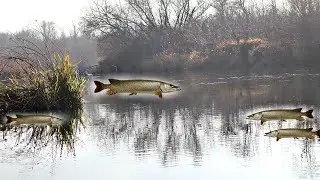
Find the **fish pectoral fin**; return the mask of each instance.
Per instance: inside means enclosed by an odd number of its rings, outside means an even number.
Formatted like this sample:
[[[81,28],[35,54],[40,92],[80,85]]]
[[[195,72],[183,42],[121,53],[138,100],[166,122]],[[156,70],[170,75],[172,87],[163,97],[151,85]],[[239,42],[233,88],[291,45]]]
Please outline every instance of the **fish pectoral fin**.
[[[137,95],[137,92],[133,92],[129,94],[129,96],[133,95]]]
[[[314,139],[316,137],[312,135],[311,135],[306,137],[309,139]]]
[[[281,139],[278,135],[276,138],[276,141],[279,141]]]
[[[261,119],[261,125],[262,125],[267,121],[265,119]]]
[[[284,119],[280,120],[283,122],[286,122],[286,120]]]
[[[107,96],[108,95],[110,96],[115,94],[117,93],[111,90],[108,90],[107,92]]]
[[[300,139],[298,137],[294,137],[294,139]]]
[[[301,116],[295,119],[299,121],[304,121],[305,119]]]
[[[50,122],[48,123],[47,124],[51,129],[52,127],[52,122]]]
[[[163,97],[161,92],[160,92],[156,92],[155,95],[157,95],[161,100]]]

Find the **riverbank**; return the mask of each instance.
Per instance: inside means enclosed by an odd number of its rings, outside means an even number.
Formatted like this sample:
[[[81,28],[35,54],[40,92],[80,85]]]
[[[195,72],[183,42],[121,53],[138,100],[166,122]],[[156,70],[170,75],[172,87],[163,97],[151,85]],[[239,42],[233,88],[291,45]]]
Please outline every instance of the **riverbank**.
[[[76,65],[72,64],[70,58],[69,54],[54,54],[47,66],[42,66],[38,67],[33,65],[30,65],[20,69],[19,73],[12,74],[9,79],[0,83],[0,100],[8,103],[8,110],[31,111],[61,110],[65,111],[82,108],[82,97],[84,93],[86,80],[81,76],[76,73]]]

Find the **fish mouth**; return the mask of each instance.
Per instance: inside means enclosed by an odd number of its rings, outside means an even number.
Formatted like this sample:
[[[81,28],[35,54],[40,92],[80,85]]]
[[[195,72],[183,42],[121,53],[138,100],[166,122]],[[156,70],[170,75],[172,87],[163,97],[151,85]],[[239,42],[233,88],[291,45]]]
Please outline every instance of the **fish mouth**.
[[[177,91],[181,91],[181,88],[178,86],[172,85],[172,88],[176,90]]]
[[[265,132],[264,136],[269,136],[270,132],[266,133]]]

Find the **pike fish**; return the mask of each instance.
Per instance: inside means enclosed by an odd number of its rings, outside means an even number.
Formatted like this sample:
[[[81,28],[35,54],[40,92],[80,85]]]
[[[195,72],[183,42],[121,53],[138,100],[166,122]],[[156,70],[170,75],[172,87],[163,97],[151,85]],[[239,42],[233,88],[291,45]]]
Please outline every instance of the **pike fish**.
[[[296,109],[285,109],[269,110],[258,112],[247,116],[247,119],[252,120],[261,120],[261,124],[262,124],[267,121],[277,120],[281,120],[283,121],[289,119],[295,119],[301,121],[305,120],[304,119],[303,116],[305,116],[309,118],[313,118],[312,112],[314,111],[312,109],[305,112],[301,112],[302,110],[302,108],[298,108]]]
[[[138,79],[134,80],[127,80],[109,79],[110,84],[105,84],[101,82],[97,81],[94,81],[96,87],[93,93],[97,93],[105,89],[107,89],[107,93],[109,96],[112,95],[119,93],[131,93],[128,95],[137,95],[137,93],[143,93],[154,94],[162,98],[162,93],[166,93],[178,91],[182,90],[178,86],[168,83],[160,81],[152,80],[142,80]]]
[[[292,138],[296,139],[301,138],[314,139],[315,137],[315,135],[319,137],[320,137],[320,130],[315,131],[311,131],[313,130],[313,128],[301,129],[293,128],[290,128],[286,129],[280,129],[268,132],[269,133],[265,133],[265,136],[272,137],[276,137],[277,142],[278,141],[282,138]]]
[[[62,124],[62,119],[55,117],[47,115],[24,115],[16,114],[16,118],[14,118],[10,116],[6,116],[7,118],[7,124],[11,125],[16,126],[23,124],[43,125],[47,125],[51,127],[53,125],[58,125]]]

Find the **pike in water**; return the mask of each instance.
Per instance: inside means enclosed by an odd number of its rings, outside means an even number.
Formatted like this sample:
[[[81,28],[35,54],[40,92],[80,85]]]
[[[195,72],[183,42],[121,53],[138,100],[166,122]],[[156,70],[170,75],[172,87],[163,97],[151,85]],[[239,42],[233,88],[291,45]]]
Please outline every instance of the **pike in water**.
[[[314,111],[312,109],[305,112],[301,112],[302,110],[302,108],[299,108],[295,109],[285,109],[269,110],[258,112],[247,116],[247,119],[252,120],[261,120],[261,124],[262,124],[267,121],[278,120],[296,119],[297,120],[302,121],[304,120],[303,116],[305,116],[309,118],[313,118],[312,112]]]
[[[47,115],[24,115],[16,114],[16,118],[14,118],[10,116],[6,116],[7,118],[7,124],[12,125],[30,124],[39,125],[45,125],[52,126],[54,123],[54,125],[58,125],[62,124],[62,119],[55,117]]]
[[[138,80],[140,79],[132,80],[125,80],[109,79],[110,84],[105,84],[101,82],[98,81],[94,81],[96,88],[94,92],[96,93],[101,91],[105,89],[107,89],[107,94],[109,95],[113,95],[119,93],[131,93],[128,95],[135,95],[138,93],[145,93],[154,94],[162,98],[162,93],[166,93],[178,91],[182,90],[178,86],[168,83],[160,81],[152,80]]]
[[[269,133],[265,133],[265,136],[272,137],[276,137],[277,142],[278,141],[282,138],[293,138],[298,139],[299,137],[304,138],[310,139],[314,139],[316,134],[319,138],[320,136],[320,130],[314,131],[311,130],[314,128],[301,129],[293,128],[290,128],[286,129],[280,129],[268,132]]]

